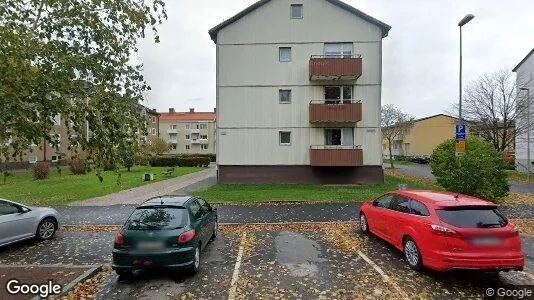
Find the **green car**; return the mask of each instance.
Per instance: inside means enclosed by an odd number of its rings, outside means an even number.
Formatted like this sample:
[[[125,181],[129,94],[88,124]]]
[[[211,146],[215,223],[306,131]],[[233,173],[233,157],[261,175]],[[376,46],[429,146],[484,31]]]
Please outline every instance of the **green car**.
[[[119,276],[131,275],[132,271],[139,269],[154,268],[166,268],[176,270],[189,270],[194,273],[198,272],[200,261],[200,251],[205,248],[208,243],[216,237],[218,228],[217,219],[217,209],[213,207],[202,198],[185,196],[166,196],[148,200],[134,210],[120,232],[116,237],[114,243],[112,267]]]

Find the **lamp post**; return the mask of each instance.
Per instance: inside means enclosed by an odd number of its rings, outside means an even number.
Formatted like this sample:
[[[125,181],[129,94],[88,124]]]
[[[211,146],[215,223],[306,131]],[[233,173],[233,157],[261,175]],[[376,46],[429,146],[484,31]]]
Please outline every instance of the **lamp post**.
[[[459,120],[461,125],[463,123],[462,116],[462,26],[463,26],[469,22],[474,18],[474,15],[470,14],[468,14],[458,23],[460,35],[460,59],[459,80]]]
[[[530,153],[530,130],[531,132],[530,123],[530,92],[529,88],[522,87],[518,89],[522,90],[527,91],[527,182],[530,183],[531,164]]]

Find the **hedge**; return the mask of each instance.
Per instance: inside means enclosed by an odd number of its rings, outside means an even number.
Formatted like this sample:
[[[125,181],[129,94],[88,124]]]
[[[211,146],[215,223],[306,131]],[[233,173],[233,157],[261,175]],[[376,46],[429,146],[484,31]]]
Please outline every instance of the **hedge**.
[[[197,157],[189,156],[191,157],[173,156],[157,156],[150,158],[150,165],[153,167],[208,167],[210,163],[210,159],[206,157]]]

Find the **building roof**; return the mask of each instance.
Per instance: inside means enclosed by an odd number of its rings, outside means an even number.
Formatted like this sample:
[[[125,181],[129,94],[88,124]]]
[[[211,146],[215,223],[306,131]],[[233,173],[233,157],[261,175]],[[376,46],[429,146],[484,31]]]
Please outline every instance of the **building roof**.
[[[441,116],[447,117],[455,119],[459,119],[456,117],[445,114],[435,114],[437,115],[433,115],[426,117],[418,119],[416,119],[412,122],[417,122],[422,121],[433,118]]]
[[[534,53],[534,47],[521,61],[521,62],[511,71],[516,72],[519,67]]]
[[[382,32],[382,37],[386,37],[388,33],[391,28],[388,24],[382,22],[347,4],[341,1],[337,0],[324,0],[345,10],[371,23],[376,25],[381,28]],[[217,44],[217,34],[220,30],[233,23],[239,20],[246,15],[267,3],[272,0],[261,0],[256,2],[242,11],[230,18],[209,30],[210,38]]]
[[[211,122],[215,122],[216,118],[216,112],[175,112],[173,113],[165,112],[160,114],[160,123],[173,122],[181,123],[182,122],[197,122],[202,121]]]

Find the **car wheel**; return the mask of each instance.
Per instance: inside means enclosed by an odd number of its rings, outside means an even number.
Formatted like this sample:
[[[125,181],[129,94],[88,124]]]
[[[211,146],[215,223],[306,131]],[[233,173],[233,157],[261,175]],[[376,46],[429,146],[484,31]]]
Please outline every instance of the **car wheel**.
[[[216,236],[217,238],[218,230],[218,220],[216,219],[214,223],[214,227],[213,232],[211,237],[211,241],[215,240]]]
[[[198,245],[195,250],[194,257],[194,261],[193,265],[192,265],[190,270],[192,274],[194,274],[198,273],[200,265],[200,245]]]
[[[363,233],[369,233],[369,228],[366,216],[362,213],[360,213],[360,228]]]
[[[57,224],[54,219],[50,218],[44,218],[39,224],[37,228],[36,237],[40,240],[47,240],[53,238],[57,229]]]
[[[404,241],[404,254],[407,262],[410,267],[411,268],[418,271],[422,269],[423,264],[422,263],[422,257],[420,253],[419,249],[417,245],[413,239],[409,237],[407,237]]]

